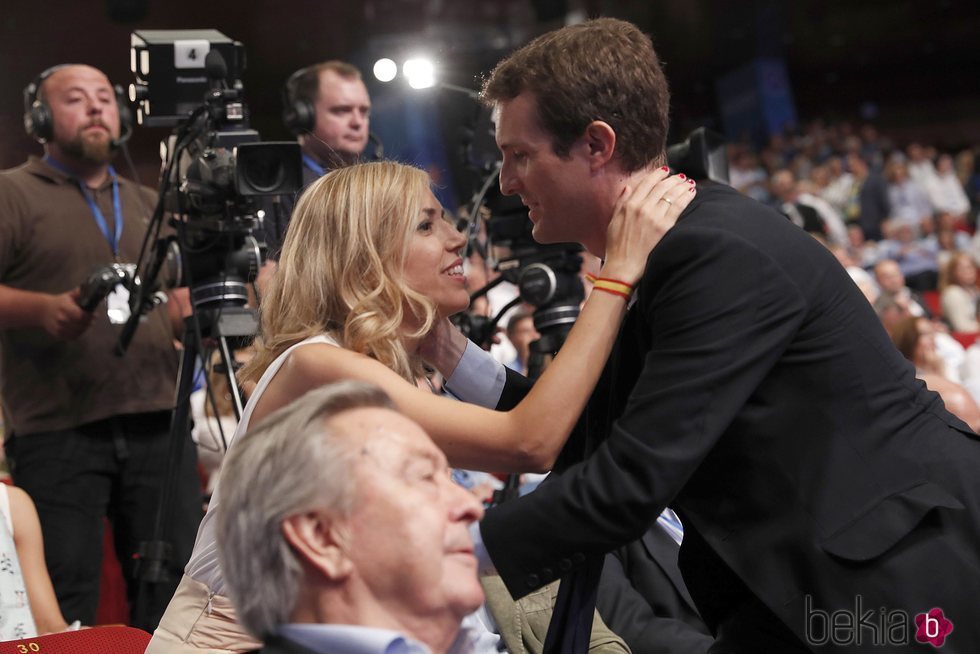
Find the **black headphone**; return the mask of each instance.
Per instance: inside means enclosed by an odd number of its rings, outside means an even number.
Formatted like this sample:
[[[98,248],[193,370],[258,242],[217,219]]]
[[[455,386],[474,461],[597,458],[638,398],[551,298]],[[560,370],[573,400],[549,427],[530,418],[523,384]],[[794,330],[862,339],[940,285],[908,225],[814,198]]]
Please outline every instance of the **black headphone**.
[[[76,64],[60,64],[46,69],[34,78],[23,91],[24,111],[23,121],[26,133],[40,143],[45,143],[53,136],[53,119],[50,107],[44,100],[38,97],[38,93],[43,82],[57,71]],[[117,147],[126,141],[132,133],[133,115],[127,96],[122,86],[117,84],[113,86],[116,99],[120,124],[120,138],[113,140],[113,147]]]
[[[282,91],[283,110],[282,117],[283,123],[290,132],[297,136],[314,131],[316,121],[316,110],[311,100],[297,97],[296,92],[301,78],[309,73],[309,66],[296,71],[287,79]]]

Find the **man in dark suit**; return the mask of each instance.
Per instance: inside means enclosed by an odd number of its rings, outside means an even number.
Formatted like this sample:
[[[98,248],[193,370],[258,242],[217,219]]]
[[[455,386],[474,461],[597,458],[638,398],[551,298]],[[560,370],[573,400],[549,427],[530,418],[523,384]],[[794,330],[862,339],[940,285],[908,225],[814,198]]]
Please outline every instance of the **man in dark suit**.
[[[634,654],[705,654],[715,641],[700,616],[684,583],[678,565],[678,544],[659,520],[641,538],[606,555],[597,595],[597,608],[609,628],[625,640]]]
[[[384,391],[363,382],[346,382],[316,389],[268,417],[234,443],[223,464],[217,539],[226,586],[241,624],[265,643],[264,654],[361,654],[399,651],[417,654],[444,654],[460,635],[462,619],[480,606],[484,597],[476,572],[476,562],[468,529],[483,513],[477,497],[451,481],[445,456],[418,425],[396,412]]]
[[[895,350],[865,299],[826,249],[777,213],[721,184],[703,183],[691,205],[651,255],[616,346],[594,396],[554,467],[560,474],[533,493],[488,511],[479,529],[495,568],[516,598],[563,575],[556,616],[589,601],[605,553],[639,538],[668,503],[686,525],[679,565],[699,611],[717,638],[710,652],[797,652],[832,643],[848,651],[875,651],[927,639],[957,653],[980,650],[980,623],[972,619],[980,589],[980,439],[915,378],[915,371]],[[529,209],[537,241],[577,241],[600,258],[605,252],[605,231],[618,199],[646,173],[664,164],[669,102],[667,85],[649,38],[627,22],[603,18],[545,34],[501,62],[485,84],[484,97],[498,108],[496,139],[503,155],[500,182],[503,193],[518,194]],[[447,387],[460,394],[452,378]]]

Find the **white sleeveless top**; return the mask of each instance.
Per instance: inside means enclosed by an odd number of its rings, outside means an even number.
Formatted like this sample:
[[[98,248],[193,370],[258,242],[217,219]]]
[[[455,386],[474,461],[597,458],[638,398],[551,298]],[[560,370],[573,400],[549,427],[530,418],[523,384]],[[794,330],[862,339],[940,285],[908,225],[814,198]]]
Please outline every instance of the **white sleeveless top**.
[[[0,512],[3,518],[0,524],[0,640],[13,640],[37,636],[37,631],[30,608],[25,586],[13,536],[13,525],[6,485],[0,482]]]
[[[200,525],[192,554],[184,572],[193,579],[206,585],[214,593],[224,595],[224,584],[216,544],[216,517],[220,500],[220,480],[210,499],[208,510]],[[296,348],[309,344],[319,343],[340,346],[333,338],[324,334],[310,337],[291,346],[276,358],[269,366],[260,378],[243,411],[242,417],[228,445],[230,449],[239,436],[247,431],[254,408],[268,386],[288,357]]]

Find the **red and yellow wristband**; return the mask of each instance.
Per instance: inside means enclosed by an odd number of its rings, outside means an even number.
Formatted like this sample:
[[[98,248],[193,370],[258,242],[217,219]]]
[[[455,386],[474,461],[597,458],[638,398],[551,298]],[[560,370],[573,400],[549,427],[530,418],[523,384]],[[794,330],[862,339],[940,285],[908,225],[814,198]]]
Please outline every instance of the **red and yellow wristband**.
[[[599,277],[590,274],[586,274],[586,279],[592,283],[594,289],[599,290],[619,296],[627,300],[630,299],[634,289],[632,285],[622,281],[609,278]]]

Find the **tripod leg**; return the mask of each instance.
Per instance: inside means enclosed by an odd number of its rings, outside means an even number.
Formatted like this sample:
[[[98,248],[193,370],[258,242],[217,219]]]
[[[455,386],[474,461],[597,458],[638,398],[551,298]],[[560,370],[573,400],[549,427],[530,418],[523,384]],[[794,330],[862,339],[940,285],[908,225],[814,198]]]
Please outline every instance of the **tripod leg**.
[[[240,421],[242,416],[243,408],[243,404],[235,374],[235,360],[228,344],[226,336],[219,336],[218,340],[220,355],[226,371],[228,385],[235,413],[236,419]]]
[[[137,571],[139,583],[135,612],[137,626],[144,627],[149,619],[149,599],[152,594],[151,585],[167,581],[169,574],[167,564],[172,557],[173,546],[165,537],[165,526],[171,513],[178,467],[182,458],[184,443],[190,432],[190,395],[193,388],[195,366],[200,346],[195,336],[198,332],[194,315],[186,319],[183,352],[178,374],[174,413],[171,423],[170,436],[164,480],[160,493],[152,540],[140,544]]]

